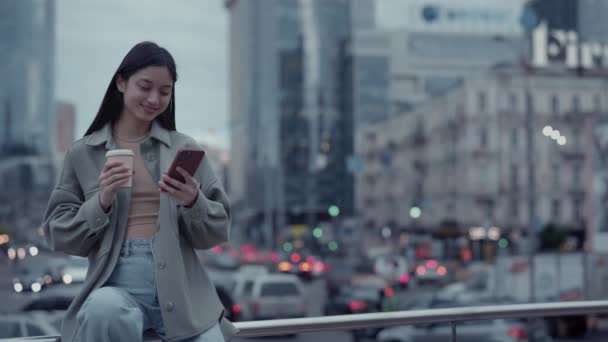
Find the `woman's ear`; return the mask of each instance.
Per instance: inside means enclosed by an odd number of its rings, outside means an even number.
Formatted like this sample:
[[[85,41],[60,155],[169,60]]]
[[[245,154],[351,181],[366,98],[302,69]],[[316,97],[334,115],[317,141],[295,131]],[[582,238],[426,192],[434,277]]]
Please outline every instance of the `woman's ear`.
[[[121,93],[124,93],[126,86],[127,81],[120,75],[117,75],[116,80],[116,85],[118,89]]]

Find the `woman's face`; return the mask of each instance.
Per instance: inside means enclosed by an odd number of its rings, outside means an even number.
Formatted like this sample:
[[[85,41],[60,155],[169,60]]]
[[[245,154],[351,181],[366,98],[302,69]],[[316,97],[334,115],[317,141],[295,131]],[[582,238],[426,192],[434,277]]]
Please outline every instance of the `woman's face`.
[[[173,79],[167,67],[163,66],[149,66],[138,71],[126,80],[119,76],[117,82],[118,90],[123,94],[124,106],[123,113],[131,116],[140,121],[152,122],[158,116],[165,111],[169,104],[173,90]]]

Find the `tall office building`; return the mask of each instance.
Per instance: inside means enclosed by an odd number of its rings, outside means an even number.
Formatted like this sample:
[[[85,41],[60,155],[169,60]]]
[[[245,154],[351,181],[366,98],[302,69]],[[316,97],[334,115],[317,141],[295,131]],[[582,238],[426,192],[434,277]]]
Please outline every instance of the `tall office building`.
[[[352,147],[352,129],[344,109],[348,107],[349,95],[343,92],[350,87],[341,83],[348,80],[348,64],[343,63],[347,56],[345,48],[349,43],[352,23],[366,27],[373,26],[373,2],[368,0],[351,2],[344,0],[329,1],[317,0],[232,0],[224,2],[230,14],[230,116],[232,163],[230,170],[230,184],[235,210],[235,224],[250,229],[253,236],[262,231],[261,241],[272,241],[278,230],[293,224],[314,224],[318,216],[331,205],[344,205],[346,212],[352,211],[347,200],[339,197],[349,195],[341,189],[349,187],[345,161]]]
[[[53,102],[54,92],[54,58],[55,6],[54,0],[42,1],[25,0],[21,1],[0,1],[0,73],[0,77],[3,81],[0,85],[0,125],[1,129],[0,144],[0,153],[17,155],[28,154],[51,156],[53,149],[53,127],[55,106]]]

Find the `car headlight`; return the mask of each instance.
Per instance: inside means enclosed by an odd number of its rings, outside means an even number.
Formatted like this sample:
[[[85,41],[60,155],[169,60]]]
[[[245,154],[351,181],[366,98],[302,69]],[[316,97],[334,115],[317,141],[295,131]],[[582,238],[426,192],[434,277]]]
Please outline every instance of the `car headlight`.
[[[72,283],[73,279],[71,275],[69,274],[64,274],[62,277],[62,282],[63,280],[64,284],[68,285]]]
[[[42,287],[40,283],[36,282],[31,285],[31,290],[36,293],[41,291]]]
[[[20,283],[16,283],[15,282],[14,287],[15,292],[19,293],[23,291],[23,285]]]

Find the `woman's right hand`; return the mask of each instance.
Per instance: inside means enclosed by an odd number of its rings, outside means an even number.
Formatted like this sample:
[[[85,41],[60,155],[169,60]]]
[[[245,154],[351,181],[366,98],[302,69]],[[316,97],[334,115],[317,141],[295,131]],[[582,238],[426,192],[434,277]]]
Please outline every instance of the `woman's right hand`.
[[[132,174],[131,169],[124,167],[122,163],[118,161],[114,161],[112,162],[106,162],[99,178],[100,184],[100,193],[99,197],[100,203],[104,211],[108,211],[115,199],[115,195],[121,186],[127,184]]]

